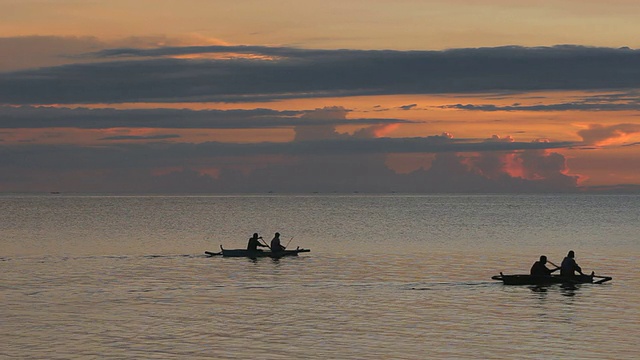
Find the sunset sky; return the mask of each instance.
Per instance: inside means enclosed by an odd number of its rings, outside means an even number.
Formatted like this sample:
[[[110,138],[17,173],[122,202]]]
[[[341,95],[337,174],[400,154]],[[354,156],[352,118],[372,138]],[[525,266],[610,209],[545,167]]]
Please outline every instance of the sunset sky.
[[[0,192],[152,192],[156,193],[463,192],[640,192],[640,0],[541,0],[365,0],[341,1],[211,0],[0,0]]]

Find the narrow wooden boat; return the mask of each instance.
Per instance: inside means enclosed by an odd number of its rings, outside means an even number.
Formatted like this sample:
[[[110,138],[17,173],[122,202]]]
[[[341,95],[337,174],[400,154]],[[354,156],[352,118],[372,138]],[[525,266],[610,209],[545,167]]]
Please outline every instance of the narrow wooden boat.
[[[285,250],[281,252],[263,251],[251,251],[244,249],[225,249],[220,245],[221,251],[219,252],[215,252],[205,251],[205,254],[209,256],[237,257],[258,258],[264,257],[279,258],[289,256],[298,256],[299,253],[310,252],[310,249],[304,249],[298,248],[289,250]]]
[[[561,276],[560,275],[542,276],[534,276],[526,274],[508,275],[504,275],[501,271],[500,275],[492,276],[493,281],[494,280],[502,281],[504,285],[539,285],[562,284],[578,284],[589,283],[600,284],[612,280],[612,277],[601,276],[597,276],[593,273],[589,275]]]

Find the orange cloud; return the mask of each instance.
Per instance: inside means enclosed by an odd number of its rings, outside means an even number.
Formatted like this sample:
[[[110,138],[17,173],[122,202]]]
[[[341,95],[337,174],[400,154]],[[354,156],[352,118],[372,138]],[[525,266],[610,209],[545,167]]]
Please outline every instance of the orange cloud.
[[[400,124],[386,124],[384,125],[373,126],[358,130],[354,132],[354,137],[365,138],[379,138],[384,137],[391,133],[400,127]]]
[[[578,135],[582,138],[584,143],[588,145],[603,146],[618,144],[622,144],[630,140],[633,135],[640,133],[640,125],[636,124],[627,124],[618,124],[609,126],[605,126],[598,124],[591,124],[586,129],[578,131]]]

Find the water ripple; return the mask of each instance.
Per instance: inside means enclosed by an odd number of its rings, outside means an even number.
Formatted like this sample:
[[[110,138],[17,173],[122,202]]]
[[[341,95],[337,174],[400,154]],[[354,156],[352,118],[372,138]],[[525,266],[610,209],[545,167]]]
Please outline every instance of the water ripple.
[[[635,356],[638,303],[638,281],[632,279],[600,285],[582,285],[569,290],[555,285],[542,290],[524,286],[511,287],[487,280],[464,279],[461,274],[450,273],[445,280],[429,281],[430,265],[421,257],[354,258],[321,256],[252,262],[177,255],[173,256],[83,257],[18,259],[10,266],[2,265],[3,331],[4,355],[8,357],[68,359],[95,357],[115,359],[217,358],[224,359],[266,358],[348,359],[379,358],[410,359],[437,358],[536,359],[552,353],[554,357],[604,358],[631,359]],[[473,266],[485,267],[484,261]]]

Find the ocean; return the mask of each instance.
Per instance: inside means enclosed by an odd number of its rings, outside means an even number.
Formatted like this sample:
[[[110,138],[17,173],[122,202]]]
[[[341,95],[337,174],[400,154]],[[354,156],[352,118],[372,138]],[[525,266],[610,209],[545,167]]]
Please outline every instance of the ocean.
[[[638,359],[640,315],[640,195],[549,195],[376,195],[358,194],[162,196],[43,194],[38,195],[0,194],[0,358],[13,359],[569,359]],[[571,286],[506,286],[491,279],[491,275],[525,273],[542,254],[558,265],[570,249],[584,271],[614,277],[609,283]],[[312,250],[297,257],[259,259],[206,257],[204,251],[244,247],[254,231],[268,240],[279,231],[284,245]]]

